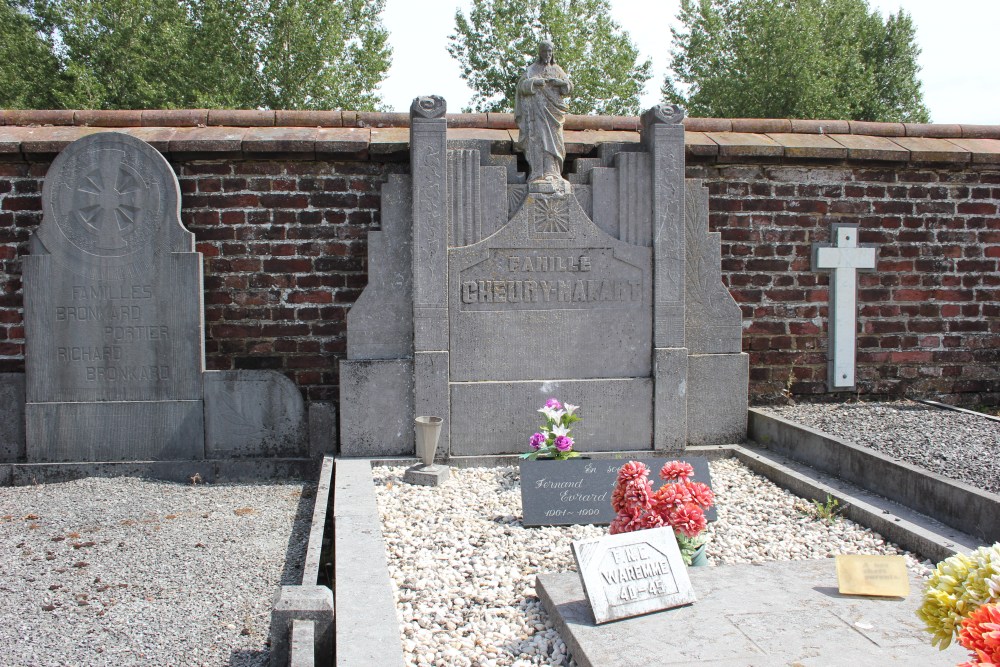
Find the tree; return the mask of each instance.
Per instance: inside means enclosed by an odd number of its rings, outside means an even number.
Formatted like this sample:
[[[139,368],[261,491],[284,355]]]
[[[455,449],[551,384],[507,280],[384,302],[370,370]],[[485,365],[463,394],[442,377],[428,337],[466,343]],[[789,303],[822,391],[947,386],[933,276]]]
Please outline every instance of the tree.
[[[680,29],[674,29],[671,68],[662,89],[665,100],[684,105],[693,116],[845,119],[905,122],[926,122],[930,119],[923,100],[916,59],[920,52],[911,18],[902,10],[884,20],[878,11],[871,11],[866,0],[681,0]]]
[[[512,111],[517,80],[536,55],[539,39],[550,38],[554,43],[556,60],[572,79],[574,88],[570,102],[570,113],[591,113],[633,115],[639,112],[639,99],[645,84],[651,76],[651,60],[639,61],[639,53],[626,32],[611,18],[608,0],[474,0],[468,17],[459,9],[455,15],[455,33],[449,36],[448,52],[459,62],[462,76],[475,91],[471,111]]]
[[[374,109],[379,102],[376,90],[389,66],[388,34],[379,21],[386,0],[86,0],[5,0],[24,34],[24,23],[34,28],[36,43],[47,46],[47,58],[56,65],[30,83],[37,93],[14,100],[16,106],[119,109],[196,107],[223,108],[343,108]],[[52,87],[54,91],[47,100],[43,93]],[[16,54],[21,64],[30,56]],[[5,24],[0,13],[0,30]]]
[[[0,82],[0,108],[22,108],[37,105],[36,108],[54,108],[58,106],[60,97],[68,82],[60,71],[59,61],[53,53],[52,46],[41,34],[41,24],[9,2],[0,3]]]

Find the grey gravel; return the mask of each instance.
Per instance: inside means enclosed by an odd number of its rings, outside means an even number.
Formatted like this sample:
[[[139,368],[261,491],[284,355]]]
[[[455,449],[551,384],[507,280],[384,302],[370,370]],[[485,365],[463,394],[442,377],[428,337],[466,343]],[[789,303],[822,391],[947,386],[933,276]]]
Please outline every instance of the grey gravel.
[[[184,485],[127,478],[93,479],[0,489],[0,600],[0,661],[4,666],[95,665],[243,666],[267,664],[270,605],[278,585],[299,583],[315,486],[301,482],[228,485]]]
[[[825,404],[798,404],[787,406],[758,408],[764,412],[811,427],[894,458],[994,493],[1000,493],[1000,423],[980,416],[934,407],[908,400],[890,402],[860,402]]]

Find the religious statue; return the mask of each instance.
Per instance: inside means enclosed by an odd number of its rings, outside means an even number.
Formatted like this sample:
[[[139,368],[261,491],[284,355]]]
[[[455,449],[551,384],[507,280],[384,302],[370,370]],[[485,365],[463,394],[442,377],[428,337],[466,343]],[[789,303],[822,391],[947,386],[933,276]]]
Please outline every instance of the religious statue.
[[[539,43],[537,60],[529,66],[518,82],[515,101],[515,118],[519,131],[517,148],[523,152],[530,168],[528,182],[537,186],[547,181],[551,186],[550,192],[563,187],[562,171],[565,154],[563,126],[568,107],[564,99],[574,88],[568,76],[554,60],[554,47],[551,41],[544,40]]]

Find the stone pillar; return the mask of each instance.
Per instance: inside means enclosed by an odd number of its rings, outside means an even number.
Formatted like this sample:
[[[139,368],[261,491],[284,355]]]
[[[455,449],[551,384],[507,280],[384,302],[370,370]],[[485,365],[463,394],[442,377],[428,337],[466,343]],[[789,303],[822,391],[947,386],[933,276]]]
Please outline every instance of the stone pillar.
[[[652,157],[650,161],[652,188],[652,239],[654,258],[654,306],[653,319],[655,400],[654,411],[654,450],[683,450],[687,442],[687,351],[685,343],[685,290],[686,256],[684,213],[684,110],[674,105],[658,105],[642,114],[642,143]]]
[[[414,350],[414,406],[416,415],[439,416],[445,419],[439,446],[444,453],[450,453],[450,419],[448,385],[448,359],[449,339],[447,299],[448,234],[447,183],[447,129],[445,100],[438,96],[417,97],[411,106],[410,157],[412,176],[412,197],[413,235],[412,250]]]

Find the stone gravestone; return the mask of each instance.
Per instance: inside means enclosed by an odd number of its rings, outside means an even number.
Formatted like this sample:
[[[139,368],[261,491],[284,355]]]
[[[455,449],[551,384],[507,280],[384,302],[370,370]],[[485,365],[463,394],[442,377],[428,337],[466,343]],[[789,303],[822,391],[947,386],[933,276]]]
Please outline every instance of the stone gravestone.
[[[700,181],[685,181],[683,110],[658,106],[642,116],[641,145],[603,145],[595,158],[577,159],[569,179],[557,182],[548,163],[543,183],[527,183],[513,155],[491,154],[489,145],[448,144],[444,99],[417,98],[411,108],[411,176],[390,180],[383,189],[383,229],[370,235],[371,282],[348,316],[348,359],[341,363],[341,453],[371,456],[413,454],[412,417],[420,414],[445,418],[439,451],[445,456],[502,454],[524,451],[537,423],[537,408],[550,396],[582,406],[574,431],[580,451],[682,451],[687,444],[719,444],[743,440],[746,427],[748,360],[741,352],[741,311],[721,282],[719,234],[708,232],[708,196]]]
[[[24,259],[24,278],[27,393],[26,418],[26,459],[37,462],[195,459],[204,457],[202,257],[194,249],[194,236],[181,225],[178,181],[166,160],[148,144],[122,133],[99,133],[73,142],[53,161],[43,187],[43,221],[31,239],[31,254]]]
[[[611,505],[611,495],[619,471],[627,460],[591,459],[573,459],[565,461],[520,461],[520,485],[524,526],[536,526],[585,524],[608,525],[616,518]],[[710,470],[706,458],[686,456],[682,460],[692,465],[694,472],[693,480],[711,486]],[[669,459],[629,458],[646,464],[651,472],[650,478],[654,491],[666,483],[658,477],[659,470]],[[716,520],[716,511],[714,506],[704,512],[708,521]]]
[[[599,624],[688,604],[696,601],[678,545],[671,528],[657,528],[573,542],[572,549],[586,596],[593,612],[595,623]]]

